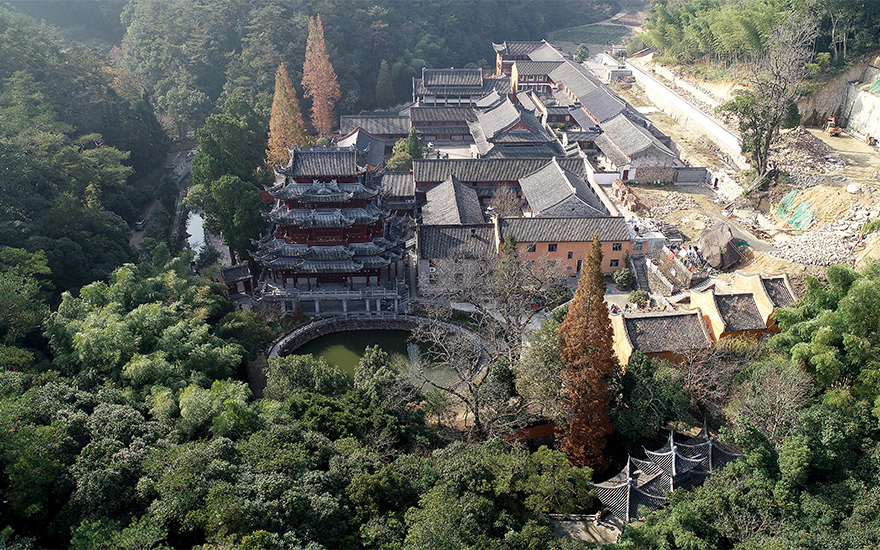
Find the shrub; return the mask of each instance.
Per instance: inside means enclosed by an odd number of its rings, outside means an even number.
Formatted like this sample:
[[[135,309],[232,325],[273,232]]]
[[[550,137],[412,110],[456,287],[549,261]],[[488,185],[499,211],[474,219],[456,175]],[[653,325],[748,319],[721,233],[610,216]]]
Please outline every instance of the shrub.
[[[642,309],[648,307],[650,298],[649,292],[642,290],[635,290],[628,295],[628,301],[637,305],[638,308]]]
[[[629,288],[635,283],[636,279],[634,275],[630,269],[624,267],[614,272],[612,276],[613,279],[616,284],[623,288]]]

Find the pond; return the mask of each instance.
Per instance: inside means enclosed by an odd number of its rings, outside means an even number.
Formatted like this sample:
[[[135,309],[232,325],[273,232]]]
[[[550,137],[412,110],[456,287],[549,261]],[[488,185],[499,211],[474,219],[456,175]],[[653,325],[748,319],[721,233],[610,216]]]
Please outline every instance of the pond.
[[[186,231],[189,236],[188,241],[189,247],[198,254],[205,245],[206,243],[205,234],[203,226],[203,219],[200,213],[194,212],[190,212],[186,224]]]
[[[342,331],[322,336],[308,342],[294,351],[297,355],[307,354],[322,357],[330,364],[346,372],[351,380],[353,378],[355,369],[367,346],[377,345],[398,361],[409,366],[416,385],[421,385],[423,381],[418,376],[421,372],[430,380],[438,384],[445,385],[456,382],[455,374],[446,368],[430,369],[426,372],[417,367],[420,354],[426,350],[425,345],[408,342],[411,332],[403,330],[380,330]]]

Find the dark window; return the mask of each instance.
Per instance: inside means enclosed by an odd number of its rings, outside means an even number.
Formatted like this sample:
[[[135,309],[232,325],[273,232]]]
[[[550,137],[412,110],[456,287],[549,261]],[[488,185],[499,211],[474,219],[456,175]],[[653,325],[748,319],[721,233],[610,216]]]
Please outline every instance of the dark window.
[[[536,244],[528,244],[527,247],[527,252],[535,252],[536,250]]]
[[[568,251],[567,258],[569,259],[573,259],[573,251]]]
[[[548,244],[548,252],[556,252],[557,250],[557,243],[552,243]]]
[[[613,243],[612,246],[612,250],[615,251],[621,251],[622,249],[622,243]]]
[[[619,259],[614,259],[610,260],[610,267],[618,267],[619,265]]]
[[[634,249],[637,251],[639,251],[643,250],[643,246],[645,244],[642,242],[636,242],[635,245]]]
[[[579,274],[580,273],[582,269],[583,261],[582,259],[578,259],[577,262],[576,270]]]

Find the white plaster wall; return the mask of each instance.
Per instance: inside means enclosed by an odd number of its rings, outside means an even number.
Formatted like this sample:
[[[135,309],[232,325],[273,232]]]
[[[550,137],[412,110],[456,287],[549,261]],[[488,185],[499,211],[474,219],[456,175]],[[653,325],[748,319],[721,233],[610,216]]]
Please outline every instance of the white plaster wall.
[[[716,122],[639,68],[627,62],[626,66],[633,71],[637,85],[644,89],[647,97],[660,109],[681,124],[693,129],[696,133],[704,135],[711,140],[741,169],[749,166],[748,160],[741,154],[741,147],[738,137]]]

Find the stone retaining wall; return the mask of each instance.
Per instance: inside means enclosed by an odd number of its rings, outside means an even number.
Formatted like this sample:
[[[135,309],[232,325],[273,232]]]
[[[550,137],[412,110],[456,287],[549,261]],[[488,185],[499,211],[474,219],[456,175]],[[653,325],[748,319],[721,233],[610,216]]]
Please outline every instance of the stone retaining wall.
[[[337,332],[365,330],[404,330],[411,331],[420,326],[429,326],[440,327],[451,332],[455,332],[464,336],[473,342],[481,351],[481,358],[476,377],[484,375],[488,362],[487,344],[475,333],[457,324],[414,315],[378,315],[364,316],[351,315],[349,316],[339,316],[318,320],[298,328],[278,340],[270,347],[268,357],[276,357],[283,356],[294,352],[306,343],[318,337]]]
[[[643,89],[646,95],[657,107],[684,126],[711,139],[733,164],[740,168],[749,166],[748,160],[741,153],[741,148],[738,137],[716,122],[638,67],[627,62],[627,68],[632,69],[638,86]]]

